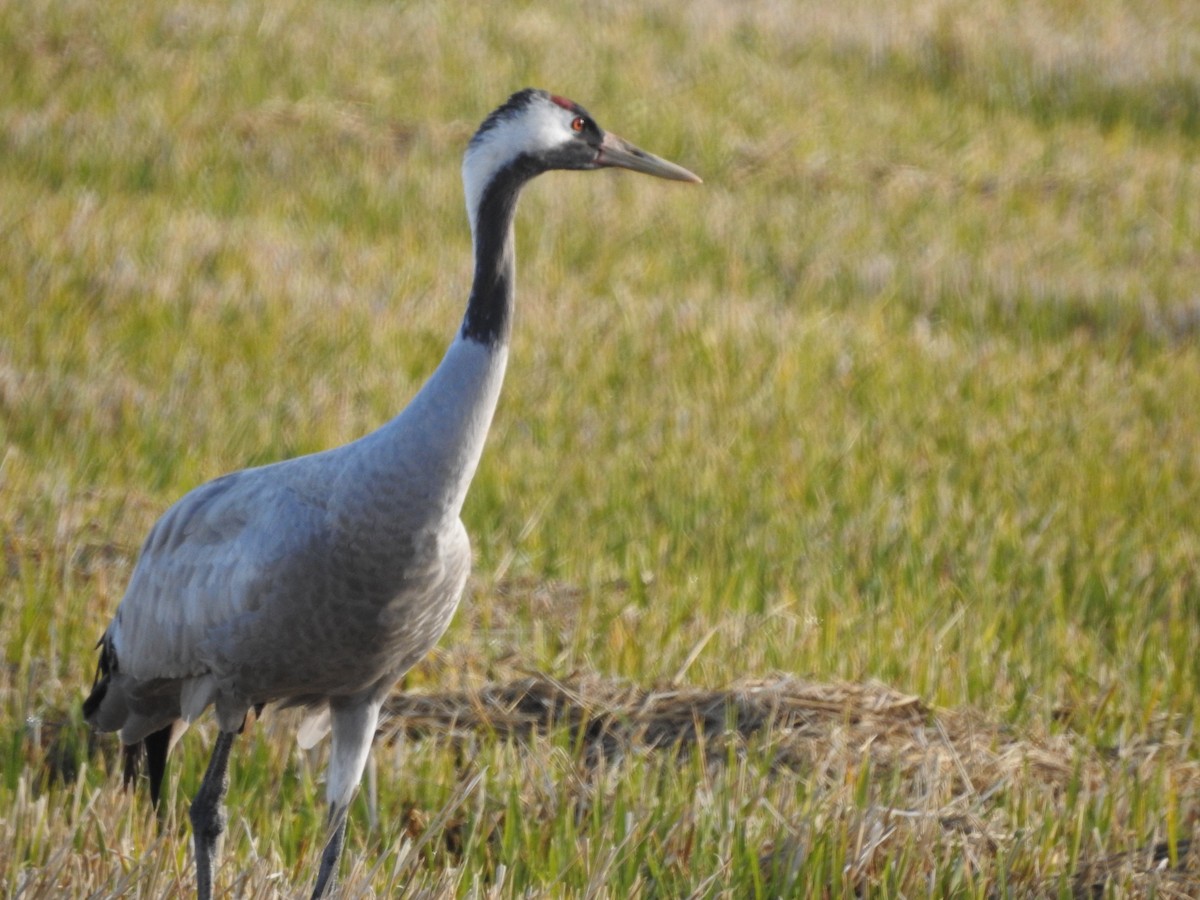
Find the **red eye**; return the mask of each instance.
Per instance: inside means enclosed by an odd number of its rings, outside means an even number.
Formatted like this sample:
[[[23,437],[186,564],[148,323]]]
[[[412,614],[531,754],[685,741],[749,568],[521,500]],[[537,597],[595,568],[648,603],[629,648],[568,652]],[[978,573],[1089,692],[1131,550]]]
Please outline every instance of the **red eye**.
[[[577,116],[572,120],[571,125],[572,130],[576,132],[582,132],[585,128],[585,119],[581,116]]]

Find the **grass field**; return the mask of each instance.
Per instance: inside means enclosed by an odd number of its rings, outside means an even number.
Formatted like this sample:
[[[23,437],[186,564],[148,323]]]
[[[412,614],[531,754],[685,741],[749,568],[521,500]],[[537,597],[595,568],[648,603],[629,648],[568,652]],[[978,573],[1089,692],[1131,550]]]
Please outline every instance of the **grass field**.
[[[78,709],[95,669],[94,645],[120,599],[145,531],[173,500],[208,477],[353,440],[399,410],[433,368],[461,318],[471,267],[458,164],[473,127],[511,91],[531,83],[578,99],[608,128],[703,175],[700,189],[621,174],[551,174],[528,190],[518,221],[518,314],[506,391],[464,516],[476,550],[475,578],[440,649],[408,675],[377,753],[377,821],[356,801],[343,875],[344,897],[1200,896],[1200,56],[1200,7],[1184,0],[784,3],[415,4],[305,0],[151,4],[0,0],[0,894],[23,898],[186,895],[193,887],[186,805],[206,763],[212,722],[197,725],[174,755],[161,837],[145,798],[120,792],[113,737],[90,738]],[[221,887],[235,897],[295,896],[310,888],[323,835],[322,756],[295,747],[290,714],[269,714],[235,748]]]

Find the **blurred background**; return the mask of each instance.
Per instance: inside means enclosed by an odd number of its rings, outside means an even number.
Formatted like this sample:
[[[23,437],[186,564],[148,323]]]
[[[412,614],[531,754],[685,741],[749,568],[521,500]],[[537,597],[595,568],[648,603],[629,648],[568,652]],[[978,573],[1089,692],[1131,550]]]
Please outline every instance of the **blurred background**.
[[[448,809],[464,779],[447,747],[428,740],[381,761],[381,825],[357,827],[361,894],[511,892],[788,894],[924,890],[970,896],[1067,884],[1094,860],[1139,852],[1188,879],[1187,840],[1198,819],[1195,731],[1200,670],[1200,8],[1188,2],[637,2],[475,4],[352,2],[0,3],[0,746],[3,750],[0,881],[9,896],[61,890],[152,896],[189,887],[184,836],[158,846],[145,809],[111,789],[112,740],[90,741],[76,708],[94,672],[93,646],[116,607],[148,527],[184,491],[220,473],[345,443],[387,421],[431,373],[461,319],[472,266],[458,167],[477,123],[512,91],[530,84],[572,97],[609,129],[702,175],[696,190],[613,173],[547,175],[526,192],[518,222],[518,309],[506,391],[464,517],[476,551],[475,577],[443,645],[405,680],[411,692],[467,691],[533,673],[644,686],[727,688],[753,678],[889,686],[938,715],[966,715],[1058,755],[1063,780],[1029,781],[1029,755],[997,781],[972,769],[929,791],[849,746],[836,773],[778,769],[778,760],[722,769],[725,819],[696,798],[710,772],[678,761],[605,781],[605,812],[528,814],[519,827],[504,809],[529,809],[529,753],[574,758],[569,735],[520,754],[503,738],[476,737],[489,775],[458,813],[466,849],[430,839],[415,856],[400,848],[414,821]],[[303,883],[320,829],[314,774],[283,726],[239,747],[246,834],[276,831],[261,847],[237,831],[229,843],[248,897]],[[972,858],[939,826],[862,825],[881,806],[939,810],[963,795],[986,837]],[[177,752],[179,808],[199,777],[203,738],[189,737]],[[1136,895],[1145,872],[1126,863],[1110,889]],[[262,782],[283,778],[287,816],[272,812]]]

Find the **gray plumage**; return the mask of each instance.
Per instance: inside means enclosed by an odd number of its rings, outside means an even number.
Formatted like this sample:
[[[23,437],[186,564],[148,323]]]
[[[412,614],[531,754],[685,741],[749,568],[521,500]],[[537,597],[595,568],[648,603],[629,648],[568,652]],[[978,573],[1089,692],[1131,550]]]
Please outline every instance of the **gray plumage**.
[[[507,351],[459,339],[411,405],[378,432],[338,449],[230,474],[197,488],[174,505],[151,530],[125,596],[105,637],[121,662],[92,721],[99,730],[120,730],[122,743],[132,745],[177,719],[191,720],[213,703],[221,730],[237,730],[250,707],[273,700],[319,708],[332,697],[381,695],[436,643],[452,615],[469,570],[470,548],[459,514],[499,392]]]
[[[308,709],[299,740],[309,746],[331,729],[333,741],[327,778],[330,829],[313,894],[319,897],[332,883],[344,836],[347,808],[360,780],[383,701],[398,679],[436,644],[455,611],[470,570],[470,546],[460,514],[496,406],[507,361],[514,278],[512,223],[520,190],[529,179],[547,170],[621,167],[676,180],[699,181],[694,175],[606,133],[576,104],[541,91],[524,90],[488,116],[468,148],[462,171],[475,250],[475,274],[463,324],[438,367],[404,411],[374,433],[337,449],[227,475],[194,489],[168,510],[151,530],[115,617],[101,640],[97,677],[83,710],[89,723],[99,731],[118,731],[126,750],[126,781],[132,777],[143,745],[149,766],[151,795],[157,805],[167,756],[185,728],[211,705],[220,731],[208,770],[191,808],[200,898],[210,897],[230,749],[250,710],[274,702]]]

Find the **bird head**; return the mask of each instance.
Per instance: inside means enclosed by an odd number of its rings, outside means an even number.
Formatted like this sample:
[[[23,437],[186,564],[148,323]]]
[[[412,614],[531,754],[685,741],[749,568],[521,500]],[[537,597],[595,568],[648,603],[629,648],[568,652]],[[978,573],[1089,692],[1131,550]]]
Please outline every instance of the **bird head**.
[[[528,88],[514,94],[486,118],[470,142],[463,164],[463,174],[469,209],[474,210],[488,185],[500,178],[519,184],[543,172],[555,169],[590,170],[605,168],[623,168],[667,179],[697,183],[702,180],[686,169],[643,150],[600,127],[589,113],[573,101],[541,90]]]

